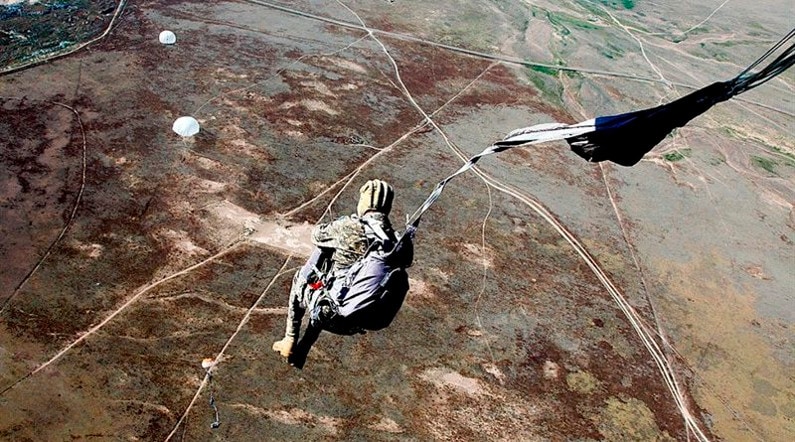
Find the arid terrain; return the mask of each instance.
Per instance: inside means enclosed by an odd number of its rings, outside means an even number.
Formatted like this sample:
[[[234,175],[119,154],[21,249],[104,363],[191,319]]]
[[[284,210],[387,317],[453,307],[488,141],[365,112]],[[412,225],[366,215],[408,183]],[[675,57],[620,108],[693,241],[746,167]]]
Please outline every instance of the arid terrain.
[[[482,159],[477,172],[455,178],[421,222],[408,298],[392,327],[358,337],[322,334],[302,371],[291,367],[270,350],[282,335],[289,282],[310,251],[310,226],[354,211],[358,187],[372,177],[388,180],[398,192],[391,220],[399,227],[436,186],[468,158],[516,128],[552,121],[567,123],[655,106],[741,72],[791,29],[795,6],[791,1],[504,1],[490,0],[137,1],[113,2],[0,2],[0,440],[232,440],[788,441],[795,435],[795,71],[712,109],[675,132],[634,167],[586,163],[561,142],[518,148]],[[184,139],[170,130],[175,118],[190,114],[203,125],[198,135]],[[177,35],[176,45],[160,45],[157,34],[168,28]],[[213,358],[212,377],[201,367],[204,358]]]

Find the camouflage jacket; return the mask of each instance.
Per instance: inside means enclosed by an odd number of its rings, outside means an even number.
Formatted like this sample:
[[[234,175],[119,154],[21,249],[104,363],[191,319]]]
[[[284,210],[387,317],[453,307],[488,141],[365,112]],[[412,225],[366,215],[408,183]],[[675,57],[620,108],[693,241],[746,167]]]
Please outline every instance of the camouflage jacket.
[[[374,236],[356,214],[339,218],[333,222],[316,226],[312,233],[312,242],[322,249],[334,249],[331,257],[333,273],[346,270],[365,254]],[[362,217],[380,223],[385,232],[392,235],[393,231],[390,222],[386,215],[376,212],[369,212]]]

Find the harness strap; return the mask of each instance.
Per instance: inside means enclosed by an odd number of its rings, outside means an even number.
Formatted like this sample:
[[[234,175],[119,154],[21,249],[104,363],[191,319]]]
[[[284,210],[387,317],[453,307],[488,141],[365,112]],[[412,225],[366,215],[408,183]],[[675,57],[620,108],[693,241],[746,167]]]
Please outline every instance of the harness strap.
[[[359,218],[363,223],[372,230],[376,237],[382,241],[391,241],[391,239],[384,229],[381,227],[380,223],[373,222],[373,221],[367,218]]]

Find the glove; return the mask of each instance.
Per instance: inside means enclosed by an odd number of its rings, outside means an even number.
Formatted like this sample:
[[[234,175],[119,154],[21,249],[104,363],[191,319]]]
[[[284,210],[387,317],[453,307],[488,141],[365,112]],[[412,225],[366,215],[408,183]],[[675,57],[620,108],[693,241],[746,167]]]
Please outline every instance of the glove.
[[[273,350],[280,353],[284,358],[288,358],[292,353],[293,348],[295,343],[295,338],[288,336],[279,341],[274,342],[272,346]]]

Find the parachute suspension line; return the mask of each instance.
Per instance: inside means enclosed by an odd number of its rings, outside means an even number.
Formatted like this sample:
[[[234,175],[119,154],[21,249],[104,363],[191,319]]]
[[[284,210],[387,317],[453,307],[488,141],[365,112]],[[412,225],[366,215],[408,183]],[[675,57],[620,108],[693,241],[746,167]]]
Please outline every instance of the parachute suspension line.
[[[784,37],[772,47],[761,56],[753,63],[738,75],[738,77],[741,77],[753,69],[768,57],[779,48],[795,34],[795,28]]]
[[[795,27],[790,32],[758,59],[731,81],[732,85],[730,96],[736,95],[761,85],[783,72],[795,64],[795,43],[792,44],[764,68],[757,72],[750,72],[764,61],[795,36]]]
[[[499,141],[485,149],[480,153],[471,157],[468,161],[455,172],[438,183],[436,187],[423,203],[407,221],[406,225],[417,227],[422,216],[441,195],[445,186],[450,180],[474,167],[482,157],[507,150],[522,145],[537,144],[555,140],[559,140],[589,132],[594,130],[595,126],[594,119],[573,125],[569,125],[558,123],[541,124],[513,131],[507,135],[503,141]]]
[[[769,65],[743,82],[741,92],[754,88],[768,81],[791,67],[795,62],[795,43],[794,43]]]
[[[455,177],[465,172],[473,167],[479,161],[481,157],[507,149],[509,147],[503,147],[492,145],[480,153],[470,158],[469,161],[462,166],[455,172],[443,180],[438,183],[433,191],[416,211],[412,215],[406,222],[407,227],[412,226],[416,228],[418,225],[421,217],[440,196],[447,183]]]

